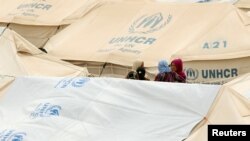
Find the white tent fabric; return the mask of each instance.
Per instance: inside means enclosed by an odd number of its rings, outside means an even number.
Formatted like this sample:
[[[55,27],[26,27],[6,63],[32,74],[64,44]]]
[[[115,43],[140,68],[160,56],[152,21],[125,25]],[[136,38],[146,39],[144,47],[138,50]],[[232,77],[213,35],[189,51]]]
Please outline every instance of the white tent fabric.
[[[36,77],[18,77],[0,100],[0,139],[11,139],[19,137],[26,141],[42,141],[46,140],[75,141],[101,141],[108,141],[112,140],[127,141],[164,141],[168,140],[175,141],[180,141],[187,137],[192,129],[207,113],[220,87],[219,85],[186,84],[143,81],[109,78],[87,78],[83,77],[65,78],[58,78],[50,77],[46,78]]]
[[[15,32],[6,28],[0,28],[0,75],[13,76],[13,77],[18,76],[28,75],[47,76],[87,76],[88,72],[86,68],[75,66],[69,63],[62,61],[43,52],[34,46]]]
[[[75,0],[71,1],[51,0],[0,0],[0,23],[2,23],[2,26],[6,26],[14,30],[36,46],[40,48],[48,41],[48,39],[54,35],[66,26],[83,17],[87,13],[93,9],[101,4],[101,0]]]

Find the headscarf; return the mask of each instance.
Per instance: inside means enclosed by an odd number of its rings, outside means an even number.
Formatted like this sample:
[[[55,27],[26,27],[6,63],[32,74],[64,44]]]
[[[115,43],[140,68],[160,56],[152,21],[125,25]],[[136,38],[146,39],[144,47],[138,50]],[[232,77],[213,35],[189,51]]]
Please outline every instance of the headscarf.
[[[144,63],[143,61],[136,61],[133,63],[132,70],[135,71],[137,70],[137,68],[142,67],[143,67]]]
[[[170,72],[170,69],[166,60],[163,60],[159,61],[158,65],[158,69],[160,73]]]
[[[183,70],[183,61],[179,58],[175,59],[171,62],[171,66],[173,63],[176,67],[176,72],[177,74],[185,79],[186,79],[186,75]]]

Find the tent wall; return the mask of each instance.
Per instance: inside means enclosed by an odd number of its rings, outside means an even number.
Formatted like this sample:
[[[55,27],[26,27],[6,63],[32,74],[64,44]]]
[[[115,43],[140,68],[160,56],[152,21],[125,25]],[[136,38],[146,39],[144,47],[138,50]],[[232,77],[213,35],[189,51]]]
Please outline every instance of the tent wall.
[[[60,26],[37,26],[27,25],[13,24],[9,24],[8,28],[9,28],[15,31],[34,45],[39,48],[42,48],[51,37],[56,34],[59,27]]]
[[[121,78],[125,78],[127,74],[131,71],[132,67],[130,66],[125,66],[116,64],[108,63],[93,62],[77,61],[67,61],[75,65],[88,68],[88,72],[92,75],[96,77],[112,77]],[[154,80],[158,70],[157,71],[157,67],[146,67],[146,77],[150,79],[150,80]]]
[[[242,58],[233,59],[219,60],[213,60],[189,61],[185,61],[184,64],[185,71],[187,75],[187,81],[191,83],[206,83],[223,84],[239,76],[247,73],[250,72],[250,67],[248,62],[250,62],[250,57],[246,57]]]

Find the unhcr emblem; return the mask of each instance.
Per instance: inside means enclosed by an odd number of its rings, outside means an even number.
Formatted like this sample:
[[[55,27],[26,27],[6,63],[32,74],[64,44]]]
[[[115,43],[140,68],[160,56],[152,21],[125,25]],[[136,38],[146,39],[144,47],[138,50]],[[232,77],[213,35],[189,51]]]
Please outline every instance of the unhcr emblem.
[[[197,79],[199,75],[199,71],[196,69],[188,68],[187,70],[186,68],[187,79],[190,80],[196,80]]]
[[[76,78],[65,78],[61,80],[56,84],[55,88],[66,88],[70,86],[77,88],[82,87],[88,82],[91,80],[88,78],[74,77]]]
[[[168,20],[164,20],[164,19],[161,13],[156,13],[156,14],[148,16],[146,15],[144,15],[139,18],[135,21],[133,23],[129,28],[129,33],[140,33],[145,34],[160,30],[162,28],[171,21],[172,17],[172,15],[169,15],[167,19]]]
[[[30,115],[31,118],[34,119],[38,117],[48,117],[55,116],[59,116],[61,109],[62,109],[61,106],[57,105],[55,105],[48,103],[40,103],[36,108]]]
[[[5,130],[1,132],[0,133],[0,141],[23,141],[25,136],[26,136],[26,133],[22,132],[17,132],[14,130]]]

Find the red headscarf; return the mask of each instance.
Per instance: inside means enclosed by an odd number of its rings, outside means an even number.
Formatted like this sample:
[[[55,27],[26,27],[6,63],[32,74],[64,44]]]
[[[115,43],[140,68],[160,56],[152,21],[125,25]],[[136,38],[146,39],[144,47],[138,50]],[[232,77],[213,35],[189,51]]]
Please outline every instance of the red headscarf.
[[[186,75],[183,70],[183,64],[182,60],[178,58],[179,59],[175,59],[171,62],[171,66],[173,63],[176,67],[176,72],[177,74],[185,79],[186,79]]]

